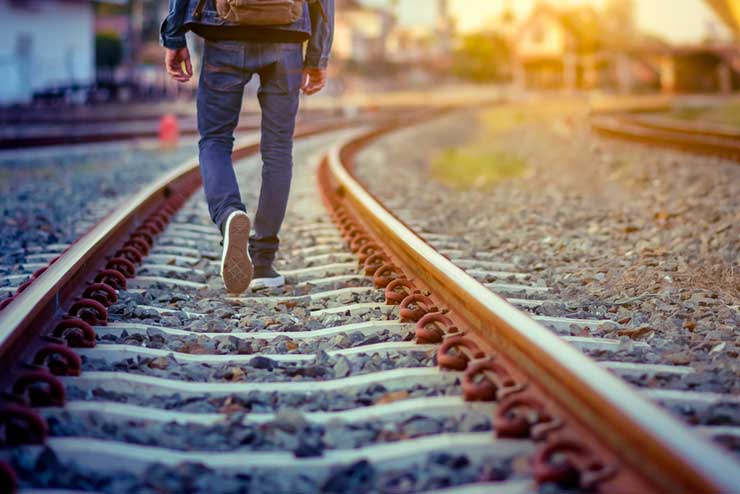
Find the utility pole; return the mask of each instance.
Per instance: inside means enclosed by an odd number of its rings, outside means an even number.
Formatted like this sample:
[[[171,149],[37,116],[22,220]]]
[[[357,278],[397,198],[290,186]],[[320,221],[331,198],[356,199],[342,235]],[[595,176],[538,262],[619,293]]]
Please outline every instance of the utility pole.
[[[129,78],[133,79],[135,72],[135,66],[142,48],[142,37],[144,18],[144,0],[129,0],[130,19],[129,23],[128,46],[126,61],[129,68]]]
[[[450,13],[448,0],[438,0],[437,11],[437,29],[441,48],[443,53],[446,55],[450,53],[452,49],[452,40],[454,28],[454,23]]]
[[[134,51],[134,59],[136,59],[142,46],[142,37],[144,18],[144,0],[131,0],[131,17],[132,39],[132,47]]]

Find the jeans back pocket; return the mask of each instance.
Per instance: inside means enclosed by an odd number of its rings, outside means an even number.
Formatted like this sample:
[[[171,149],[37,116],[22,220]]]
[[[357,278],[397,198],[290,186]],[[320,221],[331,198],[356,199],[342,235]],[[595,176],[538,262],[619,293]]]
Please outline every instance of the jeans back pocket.
[[[244,57],[244,43],[236,41],[206,41],[204,49],[202,73],[201,81],[212,89],[223,91],[230,91],[238,89],[246,83],[243,67]]]

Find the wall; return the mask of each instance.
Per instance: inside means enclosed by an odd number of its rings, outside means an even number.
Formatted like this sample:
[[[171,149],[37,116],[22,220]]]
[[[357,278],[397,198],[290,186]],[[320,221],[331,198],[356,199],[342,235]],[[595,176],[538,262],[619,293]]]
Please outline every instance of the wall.
[[[558,19],[546,12],[541,12],[526,23],[517,35],[516,45],[515,49],[518,56],[523,58],[556,57],[562,56],[565,51],[566,45],[566,34],[561,23]]]
[[[30,0],[20,1],[0,0],[0,10],[3,14],[0,18],[0,104],[29,102],[34,91],[57,85],[75,83],[89,83],[94,81],[94,17],[92,3],[88,1]]]
[[[359,11],[337,12],[333,50],[333,56],[339,59],[366,62],[383,55],[382,50],[384,43],[384,17],[375,11]]]

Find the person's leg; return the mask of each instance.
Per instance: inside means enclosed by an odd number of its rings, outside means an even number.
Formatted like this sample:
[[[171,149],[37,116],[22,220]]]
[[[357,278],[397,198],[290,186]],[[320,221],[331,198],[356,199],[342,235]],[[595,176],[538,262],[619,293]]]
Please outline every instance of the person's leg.
[[[285,216],[290,189],[293,161],[292,156],[295,121],[298,109],[302,66],[302,53],[301,44],[277,44],[265,48],[267,52],[273,51],[275,62],[261,68],[259,72],[261,83],[258,96],[262,111],[261,140],[261,151],[263,162],[261,191],[254,224],[254,233],[250,242],[250,253],[255,266],[267,266],[272,263],[279,246],[278,234]]]
[[[242,201],[231,158],[235,132],[241,109],[244,86],[249,81],[251,74],[244,70],[245,44],[237,41],[224,41],[212,42],[206,41],[204,51],[197,100],[198,127],[201,138],[199,144],[200,167],[211,218],[221,228],[230,213],[237,210],[247,211]]]

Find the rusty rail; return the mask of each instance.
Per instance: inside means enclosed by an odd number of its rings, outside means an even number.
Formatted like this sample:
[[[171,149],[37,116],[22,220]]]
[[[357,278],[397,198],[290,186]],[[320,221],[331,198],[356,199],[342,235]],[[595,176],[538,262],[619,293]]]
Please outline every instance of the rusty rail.
[[[374,198],[352,175],[355,153],[393,126],[364,135],[332,150],[319,169],[319,181],[324,199],[341,231],[377,285],[386,287],[387,303],[401,303],[401,316],[417,323],[417,342],[442,342],[437,358],[442,366],[466,371],[463,389],[468,400],[496,399],[500,402],[495,422],[498,435],[506,437],[530,437],[542,443],[532,467],[539,482],[562,481],[579,489],[618,493],[643,492],[687,494],[735,492],[740,481],[737,465],[722,452],[655,405],[640,397],[634,390],[529,317],[487,289],[432,248]],[[565,464],[555,462],[558,455],[568,457]]]
[[[680,150],[700,154],[717,156],[740,162],[740,132],[721,127],[689,125],[673,119],[663,118],[658,119],[640,115],[618,114],[620,115],[600,115],[591,117],[591,126],[594,131],[601,135],[679,149]]]
[[[67,365],[75,365],[73,356],[59,346],[94,346],[94,335],[90,338],[90,319],[104,318],[108,297],[115,297],[105,285],[115,288],[125,284],[129,269],[134,269],[130,263],[151,247],[151,237],[158,232],[201,182],[197,161],[189,161],[163,176],[127,201],[125,205],[109,214],[47,266],[33,275],[32,280],[21,287],[19,292],[4,302],[0,312],[0,386],[4,389],[17,382],[20,375],[27,374],[28,369],[19,369],[16,363],[25,359],[31,361],[51,348],[65,356]],[[297,137],[306,137],[345,127],[346,122],[305,127],[297,132]],[[259,144],[258,138],[252,138],[239,144],[233,155],[235,161],[258,151]],[[89,279],[97,272],[96,280]]]
[[[379,287],[385,287],[387,302],[399,304],[402,318],[417,323],[417,341],[440,342],[438,355],[441,366],[466,371],[462,385],[465,396],[471,400],[499,400],[495,421],[497,434],[506,437],[531,437],[541,443],[533,462],[533,473],[540,482],[557,481],[588,491],[679,493],[731,492],[740,482],[735,463],[630,388],[449,262],[382,206],[351,174],[355,152],[384,132],[396,127],[390,125],[334,148],[318,171],[323,196],[345,237]],[[105,306],[112,303],[116,287],[125,286],[131,259],[151,246],[151,232],[159,231],[199,183],[197,163],[186,163],[137,195],[128,205],[107,217],[35,278],[0,314],[0,380],[13,382],[13,391],[23,394],[32,386],[43,387],[41,399],[53,404],[63,401],[64,390],[53,375],[79,373],[79,357],[66,347],[96,344],[84,325],[105,323]],[[31,410],[12,405],[4,411],[21,421],[26,440],[42,442],[46,432]],[[52,371],[15,365],[28,356],[46,363]],[[256,151],[257,142],[251,141],[238,148],[235,159]],[[347,125],[343,124],[303,130],[301,137]],[[98,273],[94,284],[88,286],[90,274]],[[51,334],[57,337],[45,340],[38,337]]]

